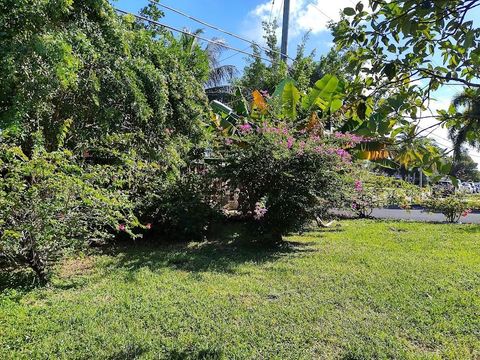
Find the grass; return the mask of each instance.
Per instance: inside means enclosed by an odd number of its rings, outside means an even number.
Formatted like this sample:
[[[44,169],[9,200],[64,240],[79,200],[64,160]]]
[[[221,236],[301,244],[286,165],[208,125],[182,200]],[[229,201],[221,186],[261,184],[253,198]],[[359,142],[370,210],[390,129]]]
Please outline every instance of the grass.
[[[288,237],[286,246],[273,248],[244,244],[233,229],[215,241],[183,245],[157,246],[137,244],[111,255],[88,256],[64,263],[57,271],[52,285],[48,288],[12,287],[13,274],[3,275],[3,291],[0,297],[0,359],[326,359],[480,359],[480,226],[361,221],[346,221],[337,228]]]

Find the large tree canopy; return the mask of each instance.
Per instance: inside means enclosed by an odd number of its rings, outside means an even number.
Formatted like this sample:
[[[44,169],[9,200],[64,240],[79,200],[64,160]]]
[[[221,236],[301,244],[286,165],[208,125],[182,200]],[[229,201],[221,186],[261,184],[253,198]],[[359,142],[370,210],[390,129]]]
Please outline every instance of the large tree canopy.
[[[200,121],[207,118],[207,102],[203,87],[209,72],[207,55],[197,44],[185,50],[182,41],[158,27],[137,23],[133,17],[119,17],[107,0],[0,0],[0,129],[18,135],[27,148],[32,141],[31,135],[41,129],[46,140],[47,148],[54,148],[58,134],[64,122],[68,120],[72,123],[67,144],[80,148],[86,142],[117,133],[135,133],[135,140],[151,153],[163,149],[165,132],[187,136],[194,141],[201,133]],[[150,8],[149,15],[162,15]]]

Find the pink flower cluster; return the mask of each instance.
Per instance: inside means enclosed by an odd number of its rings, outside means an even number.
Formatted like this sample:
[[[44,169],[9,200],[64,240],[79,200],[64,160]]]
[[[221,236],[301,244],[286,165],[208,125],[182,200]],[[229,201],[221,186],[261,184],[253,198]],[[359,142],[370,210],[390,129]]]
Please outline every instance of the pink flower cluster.
[[[343,149],[338,149],[337,148],[336,153],[343,161],[349,162],[351,160],[351,156],[349,152]]]
[[[466,217],[467,216],[471,213],[472,213],[472,210],[470,209],[465,210],[462,214],[462,217]]]
[[[355,189],[358,193],[359,192],[363,191],[363,185],[362,181],[358,180],[356,180],[355,183]]]
[[[265,206],[261,203],[257,202],[256,205],[254,212],[254,218],[255,220],[259,220],[263,218],[267,212],[268,211]]]
[[[267,123],[264,123],[261,129],[259,129],[259,132],[266,133],[276,134],[283,135],[288,135],[288,133],[289,133],[287,128],[282,128],[270,126],[269,127]]]
[[[253,129],[251,125],[247,123],[248,124],[245,124],[238,126],[239,131],[244,134],[246,134],[252,132]]]
[[[368,141],[368,139],[362,136],[357,135],[348,133],[344,133],[336,132],[333,135],[335,139],[340,140],[345,143],[347,147],[353,147],[361,143]]]
[[[290,149],[292,148],[295,141],[296,140],[292,137],[289,137],[287,140],[287,148]]]

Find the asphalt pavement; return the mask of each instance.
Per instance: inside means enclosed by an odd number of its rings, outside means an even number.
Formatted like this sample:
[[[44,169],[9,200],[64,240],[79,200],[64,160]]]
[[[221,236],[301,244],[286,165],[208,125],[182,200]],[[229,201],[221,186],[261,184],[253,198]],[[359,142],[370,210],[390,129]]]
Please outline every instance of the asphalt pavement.
[[[400,209],[375,209],[372,214],[372,217],[379,219],[400,220],[420,221],[433,222],[445,222],[446,220],[443,214],[435,214],[422,211],[417,209],[408,211]],[[472,213],[466,217],[462,217],[460,221],[461,223],[476,224],[480,224],[480,213]]]

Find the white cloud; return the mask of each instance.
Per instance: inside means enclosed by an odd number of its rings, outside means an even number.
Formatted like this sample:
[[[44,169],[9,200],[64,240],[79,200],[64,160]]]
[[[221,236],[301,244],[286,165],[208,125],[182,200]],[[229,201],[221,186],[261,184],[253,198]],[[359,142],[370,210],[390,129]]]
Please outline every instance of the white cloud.
[[[292,36],[297,36],[309,31],[314,35],[328,31],[328,23],[331,21],[338,21],[342,10],[346,7],[352,7],[352,0],[336,0],[332,1],[318,0],[291,0],[290,28],[290,32]],[[277,18],[281,24],[281,21],[283,12],[282,7],[282,1],[275,0],[272,11],[272,1],[266,1],[256,7],[249,13],[248,18],[244,24],[247,25],[245,33],[251,36],[258,36],[261,31],[261,22]]]

